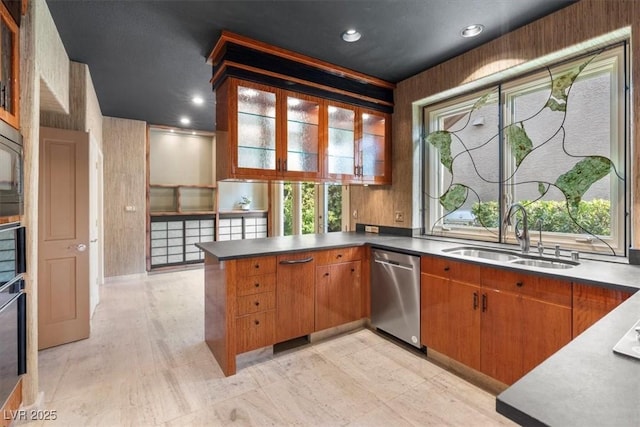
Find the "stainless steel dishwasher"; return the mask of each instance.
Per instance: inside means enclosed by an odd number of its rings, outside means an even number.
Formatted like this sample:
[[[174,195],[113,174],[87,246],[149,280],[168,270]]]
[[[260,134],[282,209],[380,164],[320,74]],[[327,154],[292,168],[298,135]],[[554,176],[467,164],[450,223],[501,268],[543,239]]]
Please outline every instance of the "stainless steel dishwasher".
[[[374,327],[390,334],[420,349],[420,257],[381,249],[373,248],[372,253],[371,276],[371,322]]]

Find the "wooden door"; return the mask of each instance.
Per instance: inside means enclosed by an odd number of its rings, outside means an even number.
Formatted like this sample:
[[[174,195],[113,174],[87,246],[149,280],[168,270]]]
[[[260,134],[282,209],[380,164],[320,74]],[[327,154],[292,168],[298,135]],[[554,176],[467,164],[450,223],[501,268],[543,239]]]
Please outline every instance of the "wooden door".
[[[421,276],[421,344],[426,346],[427,350],[432,349],[446,355],[450,355],[449,318],[449,279],[443,278],[422,273]]]
[[[361,281],[360,276],[361,264],[360,260],[351,262],[334,264],[318,267],[316,277],[315,331],[318,331],[350,322],[361,318]]]
[[[571,307],[551,303],[531,298],[524,297],[522,301],[523,311],[522,328],[523,362],[523,375],[530,371],[562,347],[572,340],[572,312]]]
[[[523,372],[522,355],[524,350],[522,346],[522,307],[521,298],[517,295],[490,289],[483,289],[480,303],[482,308],[481,325],[481,371],[497,380],[509,385],[521,377]]]
[[[89,337],[89,140],[88,133],[41,127],[39,148],[40,162],[39,176],[38,269],[38,348],[42,349]]]
[[[480,361],[481,331],[480,327],[481,317],[481,307],[480,303],[481,297],[481,287],[451,280],[448,287],[449,292],[448,341],[449,339],[448,352],[448,356],[474,369],[479,370],[481,366]]]
[[[315,304],[315,262],[313,253],[297,253],[277,257],[276,310],[276,342],[280,342],[310,334],[314,331],[315,318],[314,314]]]

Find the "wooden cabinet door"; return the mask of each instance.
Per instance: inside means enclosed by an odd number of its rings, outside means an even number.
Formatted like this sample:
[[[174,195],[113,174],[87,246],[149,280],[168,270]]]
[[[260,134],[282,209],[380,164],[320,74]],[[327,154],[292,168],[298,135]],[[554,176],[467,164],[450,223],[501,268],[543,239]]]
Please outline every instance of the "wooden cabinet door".
[[[573,283],[573,327],[572,336],[576,337],[632,295],[631,293],[627,292],[576,283]]]
[[[522,354],[524,350],[522,340],[522,298],[517,295],[490,289],[483,289],[480,303],[482,308],[481,331],[481,371],[495,379],[509,385],[522,376],[523,372]]]
[[[316,278],[316,293],[315,330],[321,330],[347,323],[361,318],[361,281],[360,277],[361,265],[360,260],[346,263],[342,263],[318,267]]]
[[[316,268],[313,253],[298,253],[279,256],[277,257],[276,288],[276,342],[279,342],[306,335],[314,331],[315,287],[315,280]]]
[[[449,336],[449,280],[447,279],[422,273],[421,278],[421,344],[438,352],[449,355],[451,351],[450,346],[451,340]]]
[[[481,290],[479,286],[455,281],[449,281],[449,314],[448,318],[449,328],[448,338],[449,342],[448,349],[448,356],[476,370],[480,370],[481,344],[481,307],[480,303],[481,297]]]
[[[530,298],[524,297],[522,300],[523,314],[521,323],[522,327],[523,369],[522,375],[527,373],[566,344],[571,340],[571,318],[572,314],[571,307],[554,304]]]
[[[360,110],[361,137],[360,138],[358,149],[358,175],[362,182],[367,183],[391,183],[391,146],[389,138],[391,134],[390,126],[391,118],[389,115],[377,112],[364,110]]]

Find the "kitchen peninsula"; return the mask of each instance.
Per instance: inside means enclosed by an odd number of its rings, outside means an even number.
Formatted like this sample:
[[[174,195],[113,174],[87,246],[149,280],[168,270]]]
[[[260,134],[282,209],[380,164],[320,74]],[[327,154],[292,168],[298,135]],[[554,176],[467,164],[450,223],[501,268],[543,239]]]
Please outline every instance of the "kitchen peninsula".
[[[294,274],[291,280],[276,279],[277,260],[314,265],[316,273],[321,265],[329,263],[329,256],[341,257],[340,262],[358,261],[361,268],[361,318],[368,318],[368,293],[369,247],[376,247],[426,257],[432,257],[507,271],[525,273],[544,278],[633,293],[640,288],[637,278],[640,267],[623,264],[583,260],[575,268],[556,270],[502,263],[497,261],[473,259],[444,252],[462,244],[435,240],[364,233],[347,232],[312,235],[277,237],[244,241],[203,243],[198,245],[205,253],[205,340],[226,375],[234,375],[236,355],[245,351],[247,339],[263,347],[278,343],[276,332],[269,331],[267,335],[243,337],[246,333],[257,333],[256,327],[275,328],[275,311],[282,308],[275,303],[277,298],[269,293],[284,291],[283,287],[300,286],[304,281]],[[614,420],[638,419],[639,411],[635,401],[640,387],[633,372],[640,369],[640,362],[612,353],[612,347],[640,317],[640,293],[637,293],[497,397],[497,408],[500,413],[524,424],[567,424],[567,420],[591,420],[589,415],[597,410],[602,417],[609,415]],[[242,295],[262,295],[267,302],[258,301],[262,317],[250,325],[241,325]],[[298,316],[304,309],[296,305],[287,305]],[[607,394],[606,405],[598,405],[602,394]],[[313,272],[306,276],[308,282],[318,280]],[[312,289],[306,295],[312,302],[314,298]],[[260,273],[247,273],[247,268]],[[248,291],[252,287],[261,289]]]

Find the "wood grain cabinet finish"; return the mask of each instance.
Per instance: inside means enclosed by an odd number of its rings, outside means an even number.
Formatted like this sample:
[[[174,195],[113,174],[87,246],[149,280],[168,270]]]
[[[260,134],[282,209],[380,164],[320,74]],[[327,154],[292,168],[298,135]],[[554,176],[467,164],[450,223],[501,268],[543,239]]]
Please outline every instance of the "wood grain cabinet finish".
[[[574,338],[576,337],[632,295],[632,293],[623,291],[610,289],[589,285],[573,283],[573,329],[572,334]]]
[[[316,267],[315,254],[311,252],[282,255],[277,257],[276,324],[276,343],[307,335],[314,332],[315,318],[314,314],[315,306],[315,279]]]
[[[345,105],[337,107],[335,102],[262,84],[250,82],[231,77],[223,81],[216,90],[216,161],[217,180],[234,179],[329,181],[340,181],[345,183],[391,184],[391,114]],[[353,112],[350,124],[332,117],[340,114],[343,108]]]
[[[360,319],[362,311],[361,303],[361,260],[318,266],[316,272],[315,327],[316,331],[322,330]]]
[[[423,256],[421,260],[421,327],[423,344],[506,384],[511,384],[521,377],[571,340],[572,310],[572,283],[505,270],[452,261],[445,258]]]
[[[0,42],[2,46],[0,53],[0,119],[4,121],[16,129],[20,129],[19,109],[19,99],[20,91],[19,87],[20,77],[19,73],[20,53],[19,29],[18,26],[3,3],[0,3]]]
[[[276,256],[236,260],[236,311],[236,319],[235,326],[236,344],[235,353],[237,354],[274,344],[275,340],[276,276]]]

